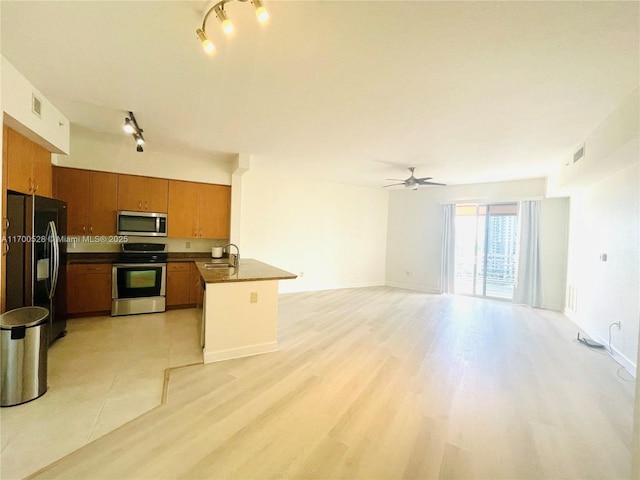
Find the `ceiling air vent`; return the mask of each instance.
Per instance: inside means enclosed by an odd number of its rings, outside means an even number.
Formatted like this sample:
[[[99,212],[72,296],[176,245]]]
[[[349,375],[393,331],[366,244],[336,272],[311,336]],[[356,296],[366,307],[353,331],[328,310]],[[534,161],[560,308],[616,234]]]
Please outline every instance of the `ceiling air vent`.
[[[584,157],[584,145],[583,145],[574,153],[573,158],[573,163],[575,163],[579,160]]]

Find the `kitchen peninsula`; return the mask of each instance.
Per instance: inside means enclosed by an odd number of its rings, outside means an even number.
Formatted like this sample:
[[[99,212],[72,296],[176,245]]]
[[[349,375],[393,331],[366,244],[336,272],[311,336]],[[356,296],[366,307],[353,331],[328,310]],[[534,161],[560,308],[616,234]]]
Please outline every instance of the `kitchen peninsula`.
[[[277,351],[278,280],[298,278],[294,274],[253,259],[243,259],[236,268],[222,262],[196,262],[204,287],[203,310],[201,336],[204,363],[208,363],[270,352]]]

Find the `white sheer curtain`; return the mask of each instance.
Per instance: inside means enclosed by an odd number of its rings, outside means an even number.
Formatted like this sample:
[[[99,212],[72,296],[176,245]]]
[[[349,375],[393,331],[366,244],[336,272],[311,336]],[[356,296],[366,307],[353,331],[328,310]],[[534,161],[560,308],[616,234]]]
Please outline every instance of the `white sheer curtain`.
[[[542,307],[541,269],[540,263],[539,231],[541,204],[540,200],[519,202],[519,248],[516,281],[513,297],[513,303],[524,304],[534,307]]]
[[[455,204],[445,204],[443,207],[443,220],[442,243],[441,266],[441,279],[440,284],[441,293],[454,294],[455,260]]]

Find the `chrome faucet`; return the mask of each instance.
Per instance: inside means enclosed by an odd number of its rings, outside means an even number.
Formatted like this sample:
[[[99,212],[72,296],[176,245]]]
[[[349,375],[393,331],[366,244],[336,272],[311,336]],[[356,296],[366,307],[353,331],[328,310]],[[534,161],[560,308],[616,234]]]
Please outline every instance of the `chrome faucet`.
[[[240,257],[239,248],[234,244],[230,243],[225,246],[224,249],[227,253],[229,257],[229,261],[231,261],[231,255],[232,255],[227,249],[227,247],[235,247],[236,251],[236,252],[235,256],[234,254],[233,267],[239,267]]]

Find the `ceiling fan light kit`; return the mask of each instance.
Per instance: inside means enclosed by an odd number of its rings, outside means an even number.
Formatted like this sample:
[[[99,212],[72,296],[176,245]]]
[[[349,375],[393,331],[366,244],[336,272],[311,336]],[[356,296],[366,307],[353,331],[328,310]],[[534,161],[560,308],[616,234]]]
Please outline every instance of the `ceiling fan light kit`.
[[[225,34],[230,34],[234,31],[234,27],[224,8],[225,4],[234,0],[220,0],[209,9],[204,16],[202,24],[200,28],[196,29],[196,33],[200,42],[204,50],[207,54],[212,55],[215,51],[215,46],[208,37],[206,33],[206,23],[209,16],[213,11],[221,23],[221,26]],[[261,1],[262,0],[252,0],[251,2],[254,7],[257,19],[261,23],[265,23],[269,18],[269,14]],[[248,0],[236,0],[245,3]]]
[[[446,184],[434,182],[429,182],[434,177],[426,177],[418,178],[414,176],[414,172],[416,167],[409,167],[408,169],[411,174],[408,178],[404,180],[396,179],[388,179],[386,180],[401,182],[387,185],[384,185],[384,188],[388,187],[397,186],[403,186],[408,189],[417,190],[419,186],[424,186],[428,185],[437,186],[446,186]]]

